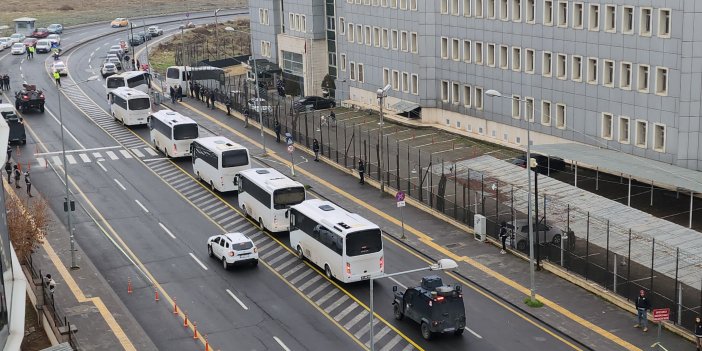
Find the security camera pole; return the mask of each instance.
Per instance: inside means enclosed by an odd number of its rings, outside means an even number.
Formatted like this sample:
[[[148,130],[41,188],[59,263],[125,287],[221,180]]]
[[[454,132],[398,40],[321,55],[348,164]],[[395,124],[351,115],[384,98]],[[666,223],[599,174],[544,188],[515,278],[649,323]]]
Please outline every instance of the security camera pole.
[[[379,103],[380,119],[379,142],[379,153],[378,158],[380,173],[379,182],[380,180],[380,195],[382,196],[384,193],[383,168],[383,130],[384,122],[383,106],[384,100],[387,96],[387,92],[391,87],[390,83],[383,88],[377,90],[377,96]]]

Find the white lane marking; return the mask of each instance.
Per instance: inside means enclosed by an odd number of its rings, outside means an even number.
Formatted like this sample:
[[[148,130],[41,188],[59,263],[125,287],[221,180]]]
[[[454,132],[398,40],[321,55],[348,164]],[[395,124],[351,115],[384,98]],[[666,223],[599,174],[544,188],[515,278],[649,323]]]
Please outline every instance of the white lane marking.
[[[92,69],[93,68],[91,64],[89,64],[89,69]]]
[[[91,160],[86,154],[82,153],[80,154],[79,155],[79,156],[82,160],[83,162],[87,163],[91,162]]]
[[[401,283],[393,277],[388,278],[391,280],[399,286],[406,290],[407,289],[407,285],[406,287],[405,285]]]
[[[167,157],[163,157],[161,158],[155,158],[145,159],[142,161],[154,161],[165,160],[169,160],[169,158]]]
[[[467,327],[465,327],[465,330],[469,331],[472,334],[477,338],[480,339],[484,338],[471,329]]]
[[[145,156],[140,150],[136,148],[132,148],[131,150],[136,156],[141,158]]]
[[[147,213],[149,213],[149,211],[140,201],[135,199],[134,201]]]
[[[38,157],[37,159],[36,157],[37,164],[41,167],[45,167],[47,166],[46,161],[44,158]]]
[[[128,151],[124,150],[119,150],[119,151],[123,156],[124,158],[129,159],[133,158],[133,157]]]
[[[159,223],[159,226],[170,236],[174,239],[176,239],[176,237],[161,223]]]
[[[102,165],[100,161],[97,161],[98,166],[99,166],[104,170],[102,171],[107,172],[107,169]]]
[[[67,155],[65,156],[69,164],[76,164],[77,162],[75,158],[73,158],[75,157],[71,155]]]
[[[119,185],[122,189],[122,190],[126,191],[127,190],[126,187],[125,187],[116,179],[113,180],[118,184],[118,187]]]
[[[196,257],[193,253],[189,253],[189,254],[204,270],[208,270],[208,268]]]
[[[93,158],[94,157],[98,159],[102,158],[102,155],[98,152],[94,152],[93,154]]]
[[[106,147],[100,147],[87,149],[67,150],[64,152],[69,153],[84,152],[102,150],[121,148],[123,146],[110,146]],[[41,156],[57,154],[61,154],[63,152],[61,151],[54,151],[56,152],[51,152],[35,153],[34,156]]]
[[[290,351],[290,350],[277,336],[273,336],[274,340],[286,351]]]
[[[85,149],[85,146],[81,143],[78,140],[66,127],[64,123],[63,128],[66,132],[76,143],[81,149]],[[57,124],[61,125],[61,123],[59,119],[47,108],[45,108],[45,111],[49,113],[55,121]]]
[[[152,156],[156,156],[159,154],[151,148],[144,148],[144,150]]]
[[[241,306],[244,310],[248,310],[248,308],[233,292],[228,289],[226,289],[226,292]]]
[[[120,158],[112,151],[106,151],[106,154],[111,158],[109,159],[116,160]]]
[[[53,156],[52,158],[53,164],[57,166],[61,166],[62,164],[62,163],[59,157],[57,156]]]

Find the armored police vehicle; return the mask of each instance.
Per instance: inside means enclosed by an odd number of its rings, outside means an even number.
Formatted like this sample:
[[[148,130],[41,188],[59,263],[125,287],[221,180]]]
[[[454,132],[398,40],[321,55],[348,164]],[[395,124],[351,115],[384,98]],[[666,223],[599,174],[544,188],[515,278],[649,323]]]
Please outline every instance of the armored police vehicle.
[[[435,333],[452,333],[458,336],[462,335],[466,326],[466,319],[461,286],[444,286],[442,280],[439,276],[434,275],[422,278],[420,286],[408,288],[404,293],[397,291],[397,286],[393,286],[394,296],[393,306],[394,316],[398,321],[406,317],[420,324],[421,332],[424,339],[430,340]]]

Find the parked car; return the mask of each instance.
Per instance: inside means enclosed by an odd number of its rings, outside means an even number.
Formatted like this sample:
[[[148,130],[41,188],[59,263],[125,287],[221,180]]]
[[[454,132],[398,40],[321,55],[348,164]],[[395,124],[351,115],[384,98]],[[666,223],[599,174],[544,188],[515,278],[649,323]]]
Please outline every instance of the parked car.
[[[57,61],[52,64],[52,72],[58,72],[60,76],[67,76],[68,74],[67,68],[65,64],[61,61]]]
[[[121,60],[117,57],[114,55],[108,55],[108,56],[105,60],[105,62],[107,62],[115,64],[115,65],[118,70],[122,70],[123,69]]]
[[[125,18],[115,18],[111,23],[111,27],[114,28],[122,27],[126,27],[129,25],[129,21]]]
[[[59,35],[57,34],[51,34],[46,38],[56,45],[59,46],[61,42],[61,39]]]
[[[193,22],[189,22],[186,24],[181,24],[179,27],[179,29],[194,28],[196,27]]]
[[[153,36],[158,36],[163,35],[163,30],[157,26],[152,26],[148,28],[147,32]]]
[[[51,25],[47,26],[47,30],[52,34],[62,34],[63,30],[63,28],[62,24],[49,24]]]
[[[259,113],[272,113],[272,108],[265,99],[261,98],[252,98],[247,101],[248,109],[251,111]]]
[[[52,46],[52,42],[48,39],[40,39],[42,40],[38,40],[35,46],[37,54],[38,53],[47,53],[51,51]]]
[[[571,231],[566,235],[565,231],[555,228],[550,222],[541,220],[538,225],[534,223],[534,232],[535,238],[538,232],[538,241],[541,245],[550,243],[556,246],[560,246],[562,240],[567,237],[567,247],[573,249],[575,242],[575,234]],[[519,219],[514,222],[517,228],[516,232],[513,223],[506,223],[506,227],[509,232],[514,233],[514,239],[518,250],[523,251],[528,250],[529,236],[529,232],[528,219]]]
[[[26,133],[24,124],[22,118],[18,116],[12,104],[6,104],[0,103],[0,113],[8,125],[9,127],[9,134],[8,143],[19,142],[17,143],[26,144]]]
[[[22,43],[14,43],[11,48],[11,54],[14,55],[20,55],[25,54],[27,49],[25,45]]]
[[[50,33],[47,28],[37,28],[32,32],[31,37],[39,39],[44,38],[46,38]]]
[[[241,233],[226,233],[226,234],[211,236],[207,241],[207,248],[209,256],[222,262],[223,267],[226,271],[232,264],[242,264],[249,263],[255,266],[258,264],[258,251],[253,241]]]
[[[108,51],[108,54],[113,54],[123,55],[125,52],[120,45],[112,45]]]
[[[15,33],[10,36],[12,44],[13,43],[19,43],[23,41],[27,37],[23,34],[19,33]]]
[[[336,102],[332,99],[316,96],[306,96],[301,99],[297,100],[294,105],[296,111],[300,111],[305,110],[308,106],[315,110],[323,109],[332,108],[336,106]]]
[[[104,62],[101,68],[101,74],[103,78],[113,75],[118,73],[118,69],[116,65],[114,63],[110,62]]]
[[[11,47],[12,43],[11,38],[9,37],[0,37],[0,50],[5,50],[3,49]]]
[[[129,39],[128,43],[133,47],[139,46],[145,42],[145,40],[143,37],[136,34],[132,36]]]
[[[39,41],[35,38],[25,38],[22,43],[27,47],[32,46],[36,46],[36,43]]]
[[[152,35],[150,33],[146,32],[147,33],[139,33],[137,34],[143,37],[145,41],[148,41],[152,39]]]
[[[549,174],[549,166],[550,168],[550,172],[553,173],[565,170],[565,166],[566,162],[562,158],[556,157],[550,157],[539,154],[532,153],[531,156],[537,162],[536,171],[541,174]],[[520,155],[510,162],[523,168],[527,167],[526,155]]]

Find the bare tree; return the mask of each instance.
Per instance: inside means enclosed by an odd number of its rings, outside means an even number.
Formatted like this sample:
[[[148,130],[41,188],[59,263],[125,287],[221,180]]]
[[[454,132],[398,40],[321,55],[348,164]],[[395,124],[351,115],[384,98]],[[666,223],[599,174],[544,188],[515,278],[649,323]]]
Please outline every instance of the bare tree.
[[[8,196],[6,200],[7,221],[10,238],[19,259],[22,263],[30,253],[31,254],[43,241],[46,229],[48,224],[47,207],[46,201],[38,199],[33,201],[25,206],[20,199],[14,196]]]

